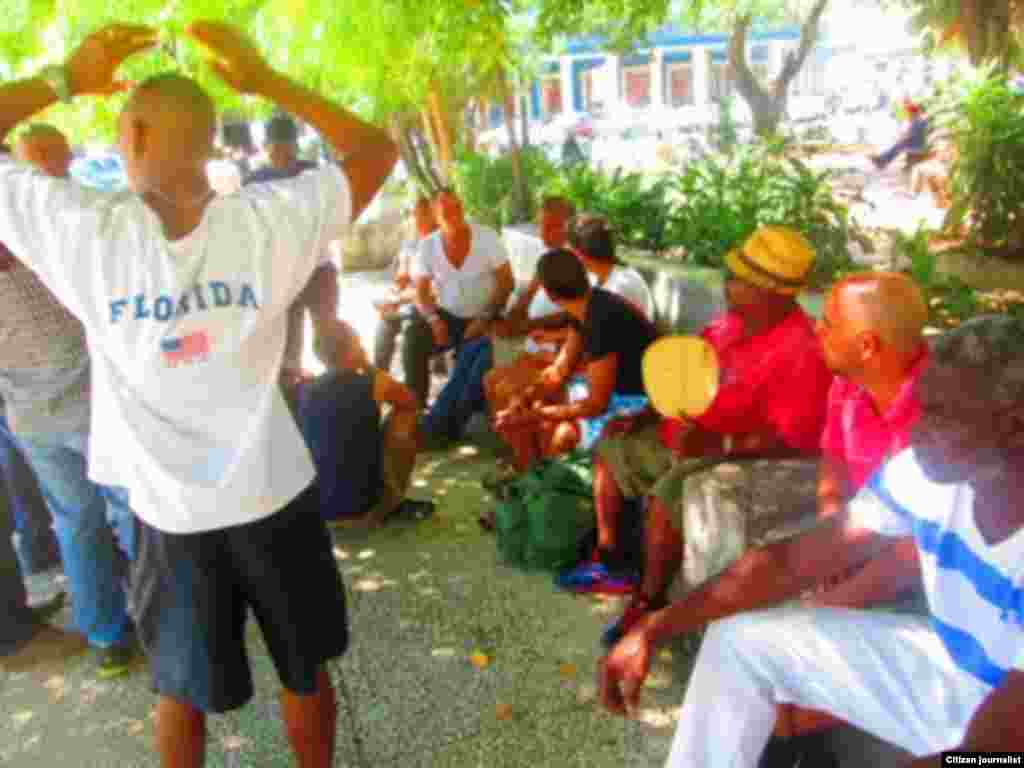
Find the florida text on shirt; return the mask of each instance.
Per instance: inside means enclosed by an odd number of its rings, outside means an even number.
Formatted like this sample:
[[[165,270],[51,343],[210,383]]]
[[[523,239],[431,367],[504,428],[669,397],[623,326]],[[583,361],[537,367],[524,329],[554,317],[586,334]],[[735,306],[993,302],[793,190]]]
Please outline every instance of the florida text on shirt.
[[[248,282],[232,282],[215,280],[196,284],[191,289],[176,296],[165,294],[152,296],[142,293],[110,301],[110,324],[114,325],[124,322],[152,322],[168,324],[167,333],[159,340],[161,357],[167,367],[175,367],[181,363],[190,364],[205,361],[210,355],[213,345],[209,328],[197,328],[180,335],[175,333],[176,328],[170,322],[188,316],[233,307],[243,309],[260,310],[260,302],[252,285]]]

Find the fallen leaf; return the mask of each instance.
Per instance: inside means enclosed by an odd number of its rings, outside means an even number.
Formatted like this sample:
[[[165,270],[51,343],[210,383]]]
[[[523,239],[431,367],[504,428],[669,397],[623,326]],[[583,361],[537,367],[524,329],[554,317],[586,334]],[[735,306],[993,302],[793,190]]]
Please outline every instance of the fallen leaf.
[[[131,720],[127,725],[127,730],[130,735],[139,735],[145,730],[145,723],[140,720]]]
[[[512,706],[506,703],[498,703],[495,710],[496,720],[503,721],[511,719],[513,715],[513,710]]]
[[[563,679],[575,679],[578,672],[577,668],[575,664],[566,662],[559,665],[559,673]]]
[[[44,684],[44,687],[50,690],[60,689],[64,687],[65,683],[64,677],[59,675],[54,675],[47,679]]]
[[[477,669],[483,670],[489,665],[490,661],[489,657],[485,654],[479,651],[476,651],[470,655],[469,660]]]
[[[32,720],[34,716],[34,712],[29,710],[23,710],[16,713],[12,716],[12,719],[16,725],[23,725]]]
[[[596,700],[597,694],[597,689],[595,684],[583,684],[578,689],[576,697],[577,703],[581,705],[585,705]]]

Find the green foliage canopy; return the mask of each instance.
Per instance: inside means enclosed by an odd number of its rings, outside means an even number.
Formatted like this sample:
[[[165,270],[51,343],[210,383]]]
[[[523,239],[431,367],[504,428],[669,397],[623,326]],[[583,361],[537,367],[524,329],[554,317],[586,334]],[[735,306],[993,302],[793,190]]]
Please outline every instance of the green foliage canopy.
[[[254,99],[238,96],[222,85],[202,63],[201,51],[180,33],[189,21],[205,18],[226,20],[248,31],[275,66],[304,83],[342,101],[364,115],[376,119],[421,106],[435,83],[451,99],[512,68],[521,56],[520,38],[501,0],[226,0],[0,0],[5,26],[0,38],[0,67],[7,77],[27,75],[47,63],[59,63],[90,32],[113,21],[149,24],[160,28],[167,38],[163,47],[126,63],[122,76],[133,81],[173,68],[195,77],[212,92],[219,106],[254,118],[269,111],[270,106]],[[96,135],[110,140],[123,96],[106,100],[82,99],[69,107],[57,106],[46,117],[78,139]]]

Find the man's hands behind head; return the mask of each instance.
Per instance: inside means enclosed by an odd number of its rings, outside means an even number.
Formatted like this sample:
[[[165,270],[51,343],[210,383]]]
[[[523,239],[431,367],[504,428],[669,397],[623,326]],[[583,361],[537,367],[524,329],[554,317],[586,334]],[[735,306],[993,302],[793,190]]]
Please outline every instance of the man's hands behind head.
[[[115,79],[115,75],[122,62],[136,53],[155,46],[159,34],[155,28],[139,25],[113,24],[104,27],[87,36],[68,58],[64,65],[72,95],[106,95],[127,89],[131,84]]]
[[[239,93],[258,93],[274,72],[256,46],[243,34],[232,26],[222,22],[206,21],[199,21],[188,25],[185,30],[185,34],[196,42],[209,54],[208,63],[218,76]]]

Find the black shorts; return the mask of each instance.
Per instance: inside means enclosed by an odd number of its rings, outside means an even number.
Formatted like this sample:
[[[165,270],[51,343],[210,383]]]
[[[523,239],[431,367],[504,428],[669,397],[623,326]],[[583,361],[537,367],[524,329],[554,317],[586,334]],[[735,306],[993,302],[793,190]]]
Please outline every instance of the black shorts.
[[[284,688],[299,695],[316,692],[318,672],[324,663],[343,654],[349,642],[344,588],[332,552],[332,543],[320,515],[318,490],[315,483],[274,515],[246,525],[193,534],[168,534],[138,521],[136,560],[132,567],[130,604],[138,635],[148,657],[155,692],[186,701],[204,712],[223,712],[243,706],[254,693],[245,640],[246,609],[251,607]]]

